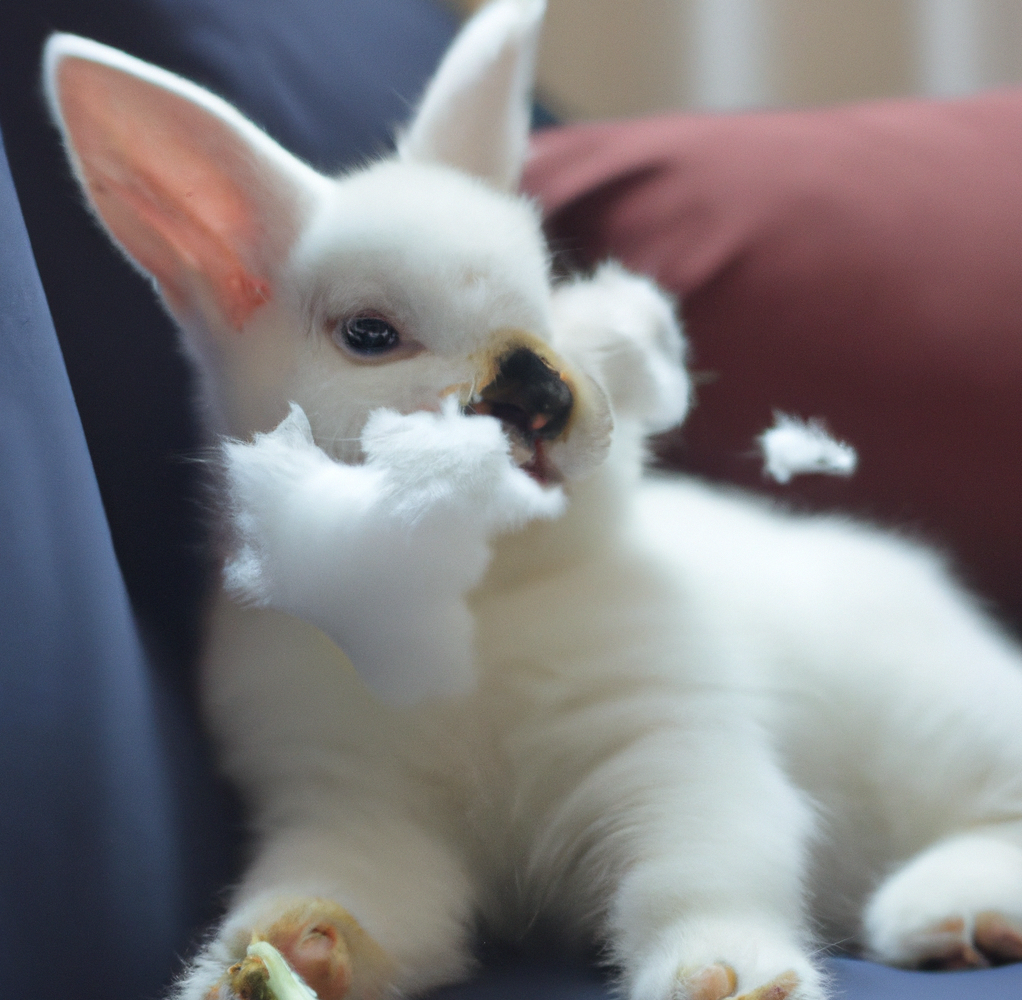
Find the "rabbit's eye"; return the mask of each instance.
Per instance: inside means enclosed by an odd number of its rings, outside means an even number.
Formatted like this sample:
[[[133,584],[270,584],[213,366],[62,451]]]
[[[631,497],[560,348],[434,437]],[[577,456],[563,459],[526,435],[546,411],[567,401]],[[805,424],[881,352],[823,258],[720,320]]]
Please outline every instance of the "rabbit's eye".
[[[415,337],[403,335],[394,324],[379,313],[368,312],[343,319],[326,320],[325,328],[334,343],[350,361],[359,364],[385,364],[410,359],[426,349]]]
[[[338,326],[334,334],[334,339],[340,341],[342,346],[360,355],[378,355],[392,350],[400,345],[401,339],[398,330],[386,320],[375,316],[356,316],[348,319]]]

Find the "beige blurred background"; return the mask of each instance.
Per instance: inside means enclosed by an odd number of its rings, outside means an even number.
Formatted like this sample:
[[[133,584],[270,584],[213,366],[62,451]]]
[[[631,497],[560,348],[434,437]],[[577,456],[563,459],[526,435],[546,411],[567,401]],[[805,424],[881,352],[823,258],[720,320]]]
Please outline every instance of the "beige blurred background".
[[[1022,81],[1022,0],[549,0],[539,74],[543,99],[561,116],[578,119],[636,114],[669,109],[798,106],[875,97],[913,94],[956,95]],[[479,0],[450,0],[466,11],[479,5]]]

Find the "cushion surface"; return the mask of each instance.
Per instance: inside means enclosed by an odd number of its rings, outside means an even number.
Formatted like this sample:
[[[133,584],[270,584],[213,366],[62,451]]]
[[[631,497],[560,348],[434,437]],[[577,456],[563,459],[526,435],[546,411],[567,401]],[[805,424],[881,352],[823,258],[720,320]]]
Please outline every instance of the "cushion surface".
[[[931,973],[900,970],[850,958],[829,958],[823,963],[830,980],[833,1000],[1009,1000],[1022,994],[1022,965],[975,971]],[[470,983],[439,990],[432,995],[432,1000],[506,1000],[526,997],[530,1000],[613,1000],[616,996],[611,982],[590,966],[577,965],[570,962],[513,956],[490,962],[482,973]]]
[[[187,867],[176,790],[170,775],[198,777],[184,761],[195,757],[195,734],[177,705],[157,699],[120,574],[78,416],[0,142],[0,696],[0,766],[4,792],[0,823],[0,948],[6,990],[13,996],[52,998],[90,995],[82,975],[103,975],[103,996],[118,1000],[154,994],[173,972],[174,956],[197,914],[188,892],[205,867],[202,859]],[[202,796],[202,781],[191,781],[189,803]],[[202,844],[208,851],[219,835],[208,830]]]

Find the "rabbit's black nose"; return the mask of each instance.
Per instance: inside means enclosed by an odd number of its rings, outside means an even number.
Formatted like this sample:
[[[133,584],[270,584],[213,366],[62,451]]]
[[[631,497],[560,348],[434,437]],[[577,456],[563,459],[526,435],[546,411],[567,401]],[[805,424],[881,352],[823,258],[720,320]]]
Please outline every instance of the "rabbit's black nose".
[[[491,415],[515,428],[527,439],[553,440],[561,434],[569,421],[574,401],[571,387],[548,362],[528,348],[519,347],[512,350],[499,361],[496,378],[479,392],[479,401],[469,407],[471,412]]]

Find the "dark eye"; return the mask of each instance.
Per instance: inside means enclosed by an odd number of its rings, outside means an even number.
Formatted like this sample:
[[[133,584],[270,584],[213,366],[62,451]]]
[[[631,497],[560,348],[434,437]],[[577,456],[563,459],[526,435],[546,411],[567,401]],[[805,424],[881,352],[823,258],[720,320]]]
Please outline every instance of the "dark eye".
[[[344,341],[342,345],[359,354],[366,355],[377,355],[391,350],[400,345],[400,334],[394,326],[382,318],[371,316],[358,316],[347,319],[334,334],[335,339]]]

